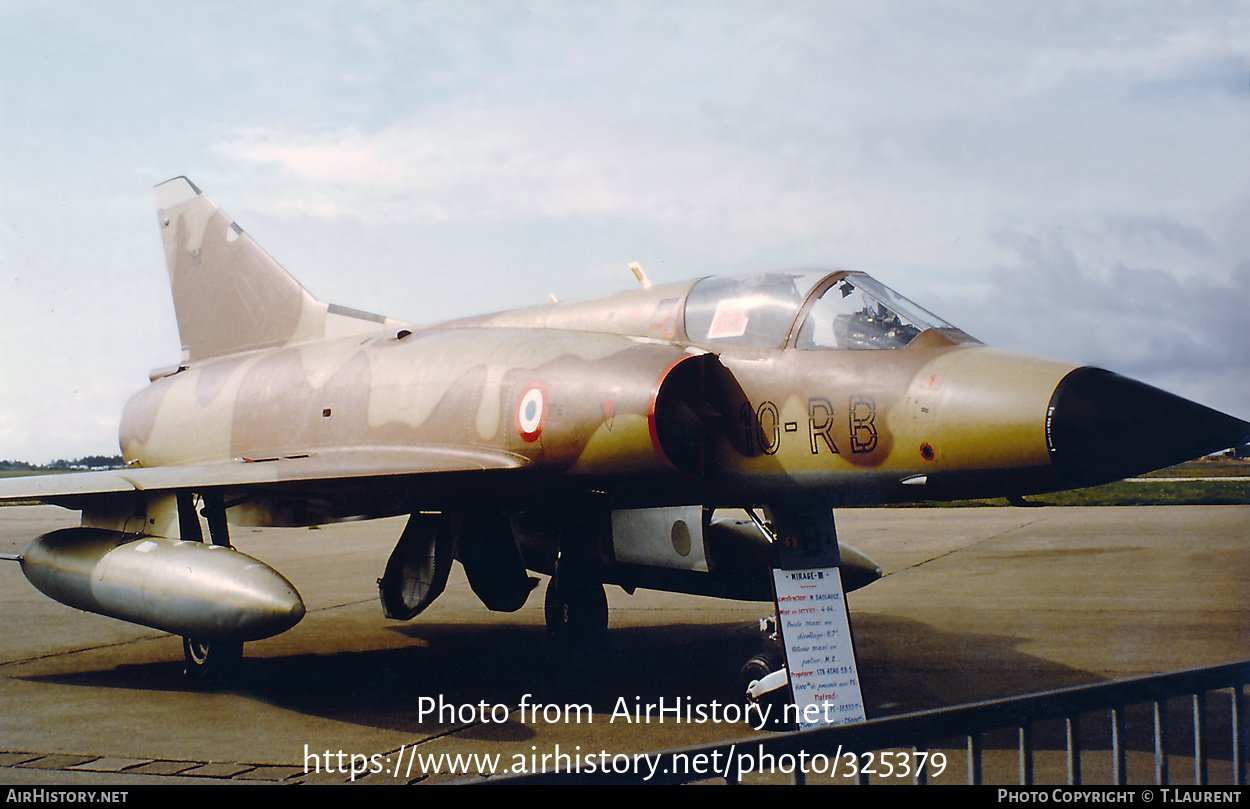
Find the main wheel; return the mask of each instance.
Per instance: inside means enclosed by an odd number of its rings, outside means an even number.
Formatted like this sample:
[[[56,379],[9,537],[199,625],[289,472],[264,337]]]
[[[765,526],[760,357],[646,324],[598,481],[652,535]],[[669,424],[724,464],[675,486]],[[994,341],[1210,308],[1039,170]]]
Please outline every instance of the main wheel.
[[[223,642],[184,637],[183,641],[185,666],[184,675],[191,682],[213,685],[229,683],[236,676],[241,662],[243,644],[239,642]]]
[[[606,633],[608,622],[608,608],[605,590],[602,584],[595,582],[566,583],[558,572],[548,583],[544,599],[545,619],[548,632],[556,636],[600,636]]]

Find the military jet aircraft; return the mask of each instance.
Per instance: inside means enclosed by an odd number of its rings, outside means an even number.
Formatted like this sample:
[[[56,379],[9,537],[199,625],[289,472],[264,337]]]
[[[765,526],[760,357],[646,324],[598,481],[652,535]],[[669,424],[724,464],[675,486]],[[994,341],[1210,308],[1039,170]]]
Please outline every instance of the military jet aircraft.
[[[228,525],[307,526],[349,519],[411,515],[378,584],[386,616],[411,619],[438,597],[458,559],[474,591],[491,610],[518,610],[545,572],[547,625],[555,632],[596,632],[607,626],[606,584],[771,601],[769,533],[788,543],[834,538],[833,510],[840,506],[1039,493],[1112,481],[1248,441],[1250,424],[1116,374],[990,348],[860,271],[780,271],[652,286],[638,267],[640,287],[595,301],[550,304],[422,327],[316,300],[184,176],[158,185],[155,192],[182,348],[179,363],[151,372],[150,385],[129,400],[120,427],[125,470],[0,480],[0,500],[38,500],[82,511],[81,525],[38,537],[19,558],[33,585],[64,604],[183,635],[189,675],[212,677],[236,663],[244,643],[283,632],[301,619],[305,605],[278,571],[231,548]],[[874,579],[876,565],[842,545],[841,563],[848,590]],[[768,522],[721,518],[716,509],[763,509]]]

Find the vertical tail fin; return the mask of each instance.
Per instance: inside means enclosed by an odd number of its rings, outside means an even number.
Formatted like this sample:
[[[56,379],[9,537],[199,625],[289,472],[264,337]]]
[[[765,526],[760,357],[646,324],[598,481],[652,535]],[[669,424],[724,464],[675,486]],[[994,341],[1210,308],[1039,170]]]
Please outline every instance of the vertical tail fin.
[[[234,352],[276,346],[297,339],[316,336],[299,334],[313,324],[306,316],[325,309],[196,187],[185,177],[177,177],[154,188],[175,308],[185,359],[191,361]]]
[[[394,323],[383,317],[320,302],[312,296],[186,177],[176,177],[155,187],[155,195],[185,363],[240,351],[267,348],[330,336],[377,330]]]

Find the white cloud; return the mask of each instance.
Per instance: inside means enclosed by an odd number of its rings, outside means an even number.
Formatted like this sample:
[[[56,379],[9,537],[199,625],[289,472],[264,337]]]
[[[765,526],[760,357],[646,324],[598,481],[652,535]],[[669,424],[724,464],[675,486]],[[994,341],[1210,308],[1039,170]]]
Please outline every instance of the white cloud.
[[[374,134],[351,128],[315,136],[249,130],[216,145],[217,152],[270,171],[274,209],[355,218],[363,222],[402,222],[421,223],[500,219],[616,217],[690,227],[731,220],[731,227],[757,232],[798,232],[808,227],[826,200],[778,179],[771,155],[755,153],[697,136],[662,137],[646,131],[645,124],[636,131],[609,129],[503,111],[454,108],[429,112],[416,122],[395,125]],[[306,190],[321,185],[335,201],[333,208],[308,203]]]

